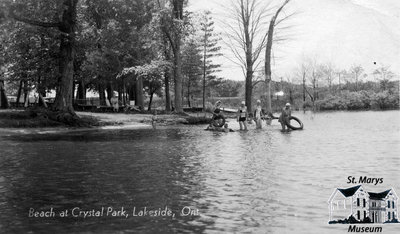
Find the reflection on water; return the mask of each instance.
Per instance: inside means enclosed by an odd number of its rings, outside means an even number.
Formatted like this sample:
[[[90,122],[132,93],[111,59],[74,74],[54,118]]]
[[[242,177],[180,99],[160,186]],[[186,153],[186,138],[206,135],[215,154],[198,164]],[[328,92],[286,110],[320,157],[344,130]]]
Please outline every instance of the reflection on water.
[[[347,225],[327,225],[328,217],[327,200],[335,187],[347,187],[347,176],[384,177],[384,183],[380,185],[363,185],[369,189],[377,192],[392,187],[400,189],[400,143],[399,111],[385,112],[347,112],[312,114],[295,113],[305,123],[305,130],[281,133],[279,124],[275,121],[267,128],[245,132],[219,133],[204,131],[202,126],[178,129],[138,130],[110,130],[80,131],[58,134],[27,134],[0,132],[0,232],[5,233],[38,232],[130,233],[186,233],[233,233],[312,233],[347,232]],[[184,206],[199,210],[199,215],[168,217],[130,217],[126,218],[106,217],[76,218],[72,217],[38,218],[28,218],[29,208],[40,210],[53,209],[59,211],[79,207],[85,210],[99,209],[109,206],[141,209],[145,207],[149,209],[168,208],[178,214]],[[386,234],[397,229],[394,225],[385,225],[383,230]]]

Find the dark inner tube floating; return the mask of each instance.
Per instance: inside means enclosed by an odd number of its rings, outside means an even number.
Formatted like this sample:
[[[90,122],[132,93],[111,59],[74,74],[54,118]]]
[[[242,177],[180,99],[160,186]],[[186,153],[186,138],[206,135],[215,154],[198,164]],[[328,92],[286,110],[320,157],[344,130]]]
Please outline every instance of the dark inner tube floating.
[[[211,120],[213,121],[213,126],[216,127],[223,127],[226,121],[225,122],[225,117],[222,115],[217,116],[215,119]]]
[[[288,119],[293,120],[294,120],[299,123],[300,126],[298,127],[296,127],[292,125],[288,122],[286,123],[287,127],[293,130],[302,130],[303,128],[303,122],[302,124],[301,120],[294,116],[292,116]]]
[[[279,117],[275,117],[272,113],[268,114],[268,116],[272,119],[279,119]]]

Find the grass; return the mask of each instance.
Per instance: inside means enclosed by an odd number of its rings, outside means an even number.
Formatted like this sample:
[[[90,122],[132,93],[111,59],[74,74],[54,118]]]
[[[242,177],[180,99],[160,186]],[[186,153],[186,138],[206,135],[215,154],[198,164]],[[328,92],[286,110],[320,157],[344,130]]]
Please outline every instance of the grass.
[[[84,117],[78,118],[73,122],[65,122],[62,118],[58,119],[58,115],[46,109],[28,109],[24,110],[4,110],[0,111],[0,128],[30,128],[53,127],[72,127],[70,126],[79,127],[83,127],[100,126],[101,124],[96,118],[90,117]]]
[[[14,128],[26,128],[49,127],[54,127],[61,126],[65,125],[60,122],[54,121],[49,119],[44,116],[39,116],[35,115],[30,111],[22,111],[11,110],[7,111],[4,111],[0,112],[0,127],[5,128],[5,127]]]

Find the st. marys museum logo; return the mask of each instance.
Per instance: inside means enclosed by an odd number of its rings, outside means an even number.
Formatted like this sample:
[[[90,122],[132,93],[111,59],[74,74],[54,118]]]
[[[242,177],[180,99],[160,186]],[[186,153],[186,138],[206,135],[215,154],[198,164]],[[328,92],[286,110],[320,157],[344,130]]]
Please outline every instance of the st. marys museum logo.
[[[353,187],[343,188],[336,188],[333,192],[328,201],[329,217],[329,224],[354,224],[349,226],[348,232],[363,232],[367,231],[382,232],[382,226],[372,226],[368,227],[364,225],[358,228],[355,224],[376,224],[399,223],[398,218],[398,206],[399,198],[394,189],[392,188],[378,192],[372,192],[365,190],[361,184]]]

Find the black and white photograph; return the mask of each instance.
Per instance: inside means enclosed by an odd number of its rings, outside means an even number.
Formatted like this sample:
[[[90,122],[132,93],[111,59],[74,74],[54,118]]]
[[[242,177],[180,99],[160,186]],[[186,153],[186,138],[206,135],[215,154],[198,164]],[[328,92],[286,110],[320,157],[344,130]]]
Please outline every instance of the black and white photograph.
[[[178,233],[224,234],[237,233],[315,234],[368,233],[400,234],[399,209],[400,179],[400,0],[0,0],[0,234],[69,233],[73,234]]]

